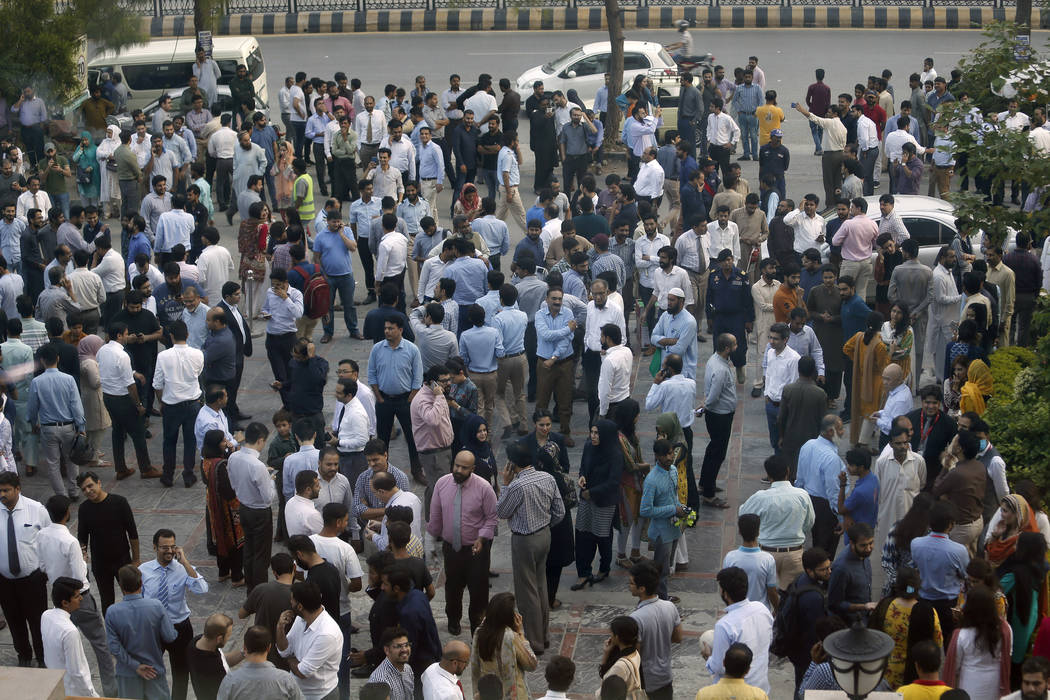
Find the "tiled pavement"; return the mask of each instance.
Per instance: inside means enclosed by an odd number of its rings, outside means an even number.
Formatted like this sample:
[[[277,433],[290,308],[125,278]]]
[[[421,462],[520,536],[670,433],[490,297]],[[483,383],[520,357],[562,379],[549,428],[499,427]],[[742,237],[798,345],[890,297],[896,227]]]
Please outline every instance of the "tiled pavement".
[[[725,511],[703,509],[696,524],[686,535],[690,557],[689,568],[671,578],[671,592],[679,597],[687,637],[674,648],[675,685],[677,698],[692,698],[699,687],[709,684],[696,637],[711,626],[722,607],[714,578],[724,553],[736,545],[736,506],[761,487],[762,461],[770,453],[762,400],[750,398],[751,376],[746,384],[739,386],[740,397],[729,453],[719,481],[732,508]],[[207,615],[221,610],[235,618],[245,592],[215,581],[218,569],[206,549],[203,483],[186,490],[176,478],[176,486],[166,490],[156,480],[142,481],[137,476],[117,483],[111,470],[102,473],[107,488],[130,499],[139,527],[143,557],[152,557],[151,536],[158,527],[172,528],[193,562],[213,585],[205,596],[188,596],[194,628],[199,632]],[[609,620],[632,609],[635,602],[628,592],[626,571],[615,567],[609,580],[577,593],[567,589],[576,577],[572,565],[564,570],[559,597],[565,605],[551,616],[553,651],[572,657],[578,664],[573,693],[592,694],[598,687],[597,668]],[[268,385],[272,379],[261,336],[255,341],[256,353],[246,361],[241,396],[242,408],[267,425],[280,402]],[[354,358],[365,371],[369,347],[366,341],[350,341],[340,320],[334,342],[317,346],[317,352],[331,363],[329,390],[334,394],[335,365],[342,358]],[[509,535],[504,526],[493,548],[492,567],[502,575],[492,580],[492,592],[512,589]],[[578,446],[569,452],[573,473],[577,471],[587,428],[586,403],[574,404],[573,430]],[[448,639],[443,601],[443,578],[439,563],[432,563],[438,593],[432,605],[442,639]],[[792,671],[789,665],[771,670],[774,700],[790,698]],[[355,647],[367,645],[367,612],[371,600],[359,593],[354,599],[354,618],[363,631],[355,637]],[[647,358],[636,363],[636,382],[632,396],[642,404],[650,383]],[[23,492],[32,499],[45,500],[50,494],[45,476],[23,479]],[[643,413],[638,430],[645,453],[650,454],[656,415]],[[0,631],[0,665],[13,664],[16,658],[8,630]],[[150,451],[155,464],[161,463],[160,418],[154,418]],[[403,438],[391,444],[391,463],[408,468],[407,452]],[[222,216],[220,220],[221,243],[236,254],[236,228],[227,227]],[[546,690],[541,667],[529,676],[530,691],[537,697]],[[700,456],[707,443],[705,428],[695,425],[695,449]],[[358,299],[363,297],[361,268],[355,257]],[[713,350],[710,341],[699,346],[701,364]],[[326,415],[333,415],[334,396],[326,396]],[[237,620],[234,639],[239,641],[246,623]],[[522,234],[511,227],[512,249]],[[102,443],[108,459],[110,444],[108,434]],[[503,426],[496,424],[489,433],[499,436]],[[368,308],[358,307],[361,323]],[[133,450],[128,445],[128,457],[134,465]],[[470,693],[469,672],[463,680]],[[422,489],[414,484],[413,489],[422,497]],[[702,382],[703,365],[696,371]],[[501,447],[497,446],[500,461],[504,458]],[[693,461],[698,475],[700,459]],[[88,648],[89,663],[95,664]]]

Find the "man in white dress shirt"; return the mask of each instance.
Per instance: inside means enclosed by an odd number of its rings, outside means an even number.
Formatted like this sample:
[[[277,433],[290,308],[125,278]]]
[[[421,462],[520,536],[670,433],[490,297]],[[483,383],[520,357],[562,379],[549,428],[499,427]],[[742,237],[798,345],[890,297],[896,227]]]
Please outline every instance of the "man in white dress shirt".
[[[112,244],[109,234],[99,235],[95,240],[95,250],[92,271],[101,279],[106,298],[101,311],[101,328],[108,328],[109,322],[122,308],[124,295],[127,287],[125,272],[124,260],[118,252],[112,248]]]
[[[724,99],[716,98],[711,101],[707,122],[707,138],[709,146],[709,156],[718,166],[724,180],[729,170],[730,154],[734,151],[740,140],[741,133],[736,121],[724,112]]]
[[[911,449],[910,435],[911,429],[905,426],[897,425],[892,428],[889,434],[887,449],[884,449],[875,462],[871,473],[878,479],[878,509],[875,546],[882,547],[885,543],[887,535],[911,507],[915,498],[926,483],[927,474],[925,461],[921,455]]]
[[[715,623],[713,642],[709,653],[704,654],[707,658],[706,667],[717,682],[724,674],[725,669],[723,665],[725,654],[734,643],[740,642],[752,650],[753,657],[750,669],[744,679],[747,684],[759,688],[767,693],[771,690],[768,677],[769,650],[772,634],[773,616],[763,602],[747,600],[748,580],[746,572],[738,567],[727,567],[717,574],[721,597],[727,606],[725,615]]]
[[[83,581],[67,577],[59,577],[52,583],[52,600],[55,606],[41,615],[41,628],[44,650],[44,661],[47,668],[65,670],[63,681],[66,696],[98,697],[91,680],[91,674],[77,628],[71,618],[81,608],[82,598],[81,587]],[[112,678],[112,659],[109,660],[110,674]],[[114,692],[106,691],[106,696],[114,696],[116,688]]]
[[[188,330],[185,321],[176,320],[169,327],[174,346],[158,353],[152,384],[158,399],[162,402],[163,450],[163,473],[161,483],[168,487],[172,486],[175,469],[176,453],[180,429],[183,437],[183,479],[187,489],[197,481],[194,471],[197,449],[194,431],[202,394],[199,379],[204,369],[204,355],[202,351],[188,345]]]
[[[204,228],[201,233],[201,239],[205,246],[195,262],[204,280],[203,284],[204,294],[213,306],[219,304],[224,297],[222,293],[223,287],[229,280],[235,278],[236,269],[231,254],[225,247],[218,245],[220,237],[216,228],[210,226]]]
[[[413,515],[411,525],[412,533],[422,542],[424,537],[423,532],[424,519],[423,514],[423,503],[414,493],[400,489],[394,476],[388,472],[376,472],[371,478],[372,491],[387,510],[394,507],[403,507],[411,509]],[[384,515],[378,534],[372,529],[365,530],[365,536],[372,540],[378,550],[385,550],[389,542],[387,531],[387,519]]]
[[[291,610],[284,611],[278,620],[277,626],[276,645],[281,657],[287,659],[305,700],[322,700],[338,688],[338,672],[343,644],[343,633],[336,621],[322,604],[321,593],[316,584],[306,581],[300,581],[291,585]]]
[[[769,330],[769,343],[763,358],[764,386],[765,406],[770,442],[775,454],[780,454],[779,434],[777,424],[780,404],[784,387],[798,379],[798,362],[800,355],[788,345],[790,329],[787,323],[775,323]]]
[[[428,700],[464,700],[464,690],[460,678],[469,666],[471,653],[469,646],[462,641],[452,640],[445,644],[443,648],[441,661],[434,663],[425,670],[421,676],[423,699]]]
[[[619,345],[626,333],[623,310],[615,305],[608,303],[608,285],[604,280],[598,279],[591,283],[592,300],[587,303],[582,364],[588,398],[590,422],[593,422],[596,414],[605,416],[605,411],[598,412],[600,402],[599,387],[604,365],[603,355],[606,349],[603,343],[603,329],[609,323],[619,328],[621,340],[615,344]],[[616,400],[621,400],[627,396],[621,396]]]
[[[384,214],[382,218],[383,238],[378,242],[378,246],[375,268],[376,294],[378,295],[380,286],[385,283],[393,283],[398,289],[398,301],[396,305],[397,311],[405,312],[405,275],[409,246],[409,242],[405,235],[396,230],[398,225],[398,217],[394,214]]]
[[[50,517],[42,504],[21,494],[20,478],[16,472],[0,472],[0,527],[3,531],[0,541],[0,607],[10,630],[20,666],[30,667],[35,650],[37,662],[42,664],[44,652],[40,639],[40,616],[46,608],[46,575],[41,571],[37,539],[40,531],[51,524]],[[8,547],[13,538],[16,545],[14,551]]]
[[[617,408],[621,402],[630,397],[631,383],[633,372],[633,352],[623,343],[623,331],[620,326],[614,323],[607,323],[600,328],[600,337],[603,350],[597,388],[598,404],[597,415],[614,420]]]
[[[794,251],[801,260],[801,254],[810,248],[820,248],[825,239],[826,223],[825,219],[817,214],[820,199],[818,195],[810,193],[805,195],[798,208],[790,212],[784,216],[784,223],[792,227],[794,231]]]
[[[114,661],[107,646],[106,635],[102,616],[90,591],[87,568],[80,542],[68,529],[71,501],[67,496],[55,495],[48,499],[46,506],[52,524],[41,530],[37,537],[37,548],[40,555],[41,568],[46,575],[54,590],[58,589],[60,581],[76,582],[77,604],[75,609],[67,611],[66,621],[83,633],[92,646],[97,661],[104,692],[108,696],[115,697],[118,691],[114,671]],[[48,613],[44,613],[40,623],[44,637],[45,661],[50,669],[54,667],[48,659],[48,652],[56,649],[48,643],[47,625],[45,619]],[[52,597],[57,610],[61,607],[60,602]],[[67,667],[67,680],[71,673],[76,674]],[[90,671],[87,676],[90,685]],[[81,642],[77,639],[78,649]]]
[[[146,411],[140,396],[136,379],[141,378],[145,384],[145,377],[135,377],[129,356],[125,349],[129,334],[127,324],[118,321],[111,324],[108,330],[110,341],[96,353],[104,404],[112,420],[112,443],[114,462],[118,476],[130,475],[125,459],[125,440],[130,436],[134,445],[140,476],[144,478],[155,478],[161,475],[160,471],[152,468],[145,434],[144,423],[141,418]]]
[[[356,380],[348,378],[339,378],[336,383],[335,391],[336,405],[331,426],[331,437],[327,443],[339,451],[339,471],[347,479],[350,484],[354,484],[367,465],[363,450],[370,436],[369,429],[369,418],[364,406],[357,397],[361,386]]]
[[[641,154],[639,171],[634,181],[635,194],[638,201],[652,202],[662,196],[665,173],[661,165],[656,159],[657,151],[656,147],[649,147]]]
[[[314,506],[313,501],[319,496],[320,486],[318,474],[315,470],[306,470],[298,473],[295,478],[295,495],[287,501],[285,509],[285,518],[288,536],[304,535],[309,536],[319,533],[323,527],[323,519]]]

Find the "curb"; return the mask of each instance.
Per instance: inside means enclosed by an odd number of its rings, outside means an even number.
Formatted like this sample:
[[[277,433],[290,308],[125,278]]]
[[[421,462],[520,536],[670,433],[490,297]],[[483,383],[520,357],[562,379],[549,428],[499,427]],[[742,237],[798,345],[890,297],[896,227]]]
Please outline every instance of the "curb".
[[[334,33],[459,31],[597,30],[606,29],[603,6],[582,8],[463,9],[419,10],[373,10],[358,12],[262,13],[227,15],[221,19],[217,35],[255,35],[253,36]],[[625,29],[667,29],[678,19],[690,20],[696,28],[729,28],[740,29],[773,28],[922,29],[979,29],[993,22],[1008,20],[1007,9],[987,7],[883,7],[823,6],[646,7],[625,12]],[[153,38],[193,35],[192,15],[143,18],[144,28]],[[1050,10],[1038,10],[1038,29],[1050,29]]]

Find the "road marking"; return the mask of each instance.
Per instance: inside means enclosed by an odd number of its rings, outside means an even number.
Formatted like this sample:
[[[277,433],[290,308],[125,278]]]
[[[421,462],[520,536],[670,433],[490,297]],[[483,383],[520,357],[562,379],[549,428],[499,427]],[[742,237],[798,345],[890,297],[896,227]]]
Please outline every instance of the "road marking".
[[[516,55],[550,55],[551,51],[541,51],[537,52],[527,51],[521,52],[478,52],[465,54],[469,56],[493,56]]]

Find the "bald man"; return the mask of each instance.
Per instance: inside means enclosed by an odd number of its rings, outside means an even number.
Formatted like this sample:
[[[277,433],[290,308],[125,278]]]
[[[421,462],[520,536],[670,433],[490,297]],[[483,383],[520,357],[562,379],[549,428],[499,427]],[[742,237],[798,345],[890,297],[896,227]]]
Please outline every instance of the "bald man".
[[[901,366],[895,363],[890,363],[882,371],[882,383],[886,398],[882,409],[872,414],[871,420],[875,422],[879,430],[879,448],[880,452],[888,443],[891,429],[894,419],[911,411],[913,407],[913,399],[911,389],[905,382],[906,376]]]
[[[240,663],[244,656],[243,649],[227,653],[223,653],[223,648],[233,636],[233,620],[223,613],[214,613],[207,618],[202,635],[195,638],[188,651],[187,660],[194,692],[198,700],[216,700],[219,686],[226,674],[228,668]]]
[[[460,678],[470,664],[470,647],[462,641],[452,640],[444,646],[441,660],[428,667],[421,676],[423,697],[427,700],[464,700],[463,688]]]
[[[455,454],[451,473],[440,478],[434,487],[427,530],[431,535],[442,539],[446,576],[446,611],[449,633],[457,637],[461,632],[462,599],[464,587],[469,589],[470,599],[468,614],[471,627],[471,637],[481,621],[489,599],[489,569],[491,545],[497,522],[495,491],[489,481],[494,475],[485,474],[485,478],[475,472],[475,459],[473,453],[465,450]]]

